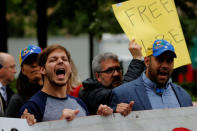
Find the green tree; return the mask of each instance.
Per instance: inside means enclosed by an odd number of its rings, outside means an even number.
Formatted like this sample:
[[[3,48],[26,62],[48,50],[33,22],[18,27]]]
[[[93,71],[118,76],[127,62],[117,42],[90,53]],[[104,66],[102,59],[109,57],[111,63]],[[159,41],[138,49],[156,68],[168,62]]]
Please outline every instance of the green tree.
[[[47,14],[46,16],[47,5],[48,5],[46,0],[27,1],[25,0],[7,0],[8,5],[7,8],[8,9],[7,14],[8,28],[8,32],[9,36],[16,37],[20,37],[37,36],[39,46],[44,49],[47,45]]]
[[[36,3],[35,1],[19,0],[6,0],[7,4],[7,12],[6,16],[8,24],[8,36],[11,37],[22,37],[35,36],[36,34],[36,20],[37,22],[36,15]]]
[[[182,27],[186,42],[187,45],[189,50],[193,47],[192,39],[196,34],[197,36],[197,28],[196,30],[197,24],[197,18],[196,20],[197,12],[197,1],[195,0],[175,0],[175,2],[178,12],[180,20]],[[178,74],[182,73],[186,73],[187,69],[187,66],[184,66],[174,70],[173,75],[173,81],[178,81]]]
[[[193,45],[192,40],[193,36],[196,36],[197,34],[197,18],[196,20],[197,14],[197,1],[195,0],[175,0],[175,4],[176,4],[178,10],[179,16],[182,26],[183,32],[185,36],[186,42],[189,48],[191,48]]]

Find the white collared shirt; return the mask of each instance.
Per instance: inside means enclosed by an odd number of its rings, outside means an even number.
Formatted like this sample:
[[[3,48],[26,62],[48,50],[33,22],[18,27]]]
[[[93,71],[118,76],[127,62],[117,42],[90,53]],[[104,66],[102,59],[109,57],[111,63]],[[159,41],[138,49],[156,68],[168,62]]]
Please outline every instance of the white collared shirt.
[[[7,97],[6,86],[3,86],[1,82],[0,85],[0,91],[1,95],[6,102],[7,102]]]

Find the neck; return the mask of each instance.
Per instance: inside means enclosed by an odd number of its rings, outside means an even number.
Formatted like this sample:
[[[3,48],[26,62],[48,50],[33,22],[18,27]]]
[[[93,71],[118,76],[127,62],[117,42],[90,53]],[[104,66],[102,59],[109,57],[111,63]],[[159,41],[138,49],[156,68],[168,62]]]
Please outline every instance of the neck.
[[[60,98],[65,98],[65,97],[67,93],[66,94],[67,90],[67,85],[65,85],[61,87],[53,85],[47,81],[44,81],[44,85],[43,86],[42,91],[49,95]]]
[[[6,82],[0,79],[0,83],[4,86],[8,85],[7,84]]]

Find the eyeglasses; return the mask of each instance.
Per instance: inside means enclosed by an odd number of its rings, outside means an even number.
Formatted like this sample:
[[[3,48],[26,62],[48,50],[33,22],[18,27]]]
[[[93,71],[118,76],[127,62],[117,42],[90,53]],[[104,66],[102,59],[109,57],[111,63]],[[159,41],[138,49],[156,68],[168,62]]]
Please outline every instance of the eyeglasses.
[[[98,71],[98,73],[103,73],[112,74],[116,71],[115,70],[119,73],[122,73],[122,68],[120,67],[111,67],[103,71]]]

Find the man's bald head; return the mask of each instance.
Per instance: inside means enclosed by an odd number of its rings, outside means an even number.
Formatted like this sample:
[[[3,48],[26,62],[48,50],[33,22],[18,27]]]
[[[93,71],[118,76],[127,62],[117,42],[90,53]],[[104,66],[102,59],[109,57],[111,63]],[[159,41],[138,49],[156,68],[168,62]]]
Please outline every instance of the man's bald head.
[[[0,63],[2,66],[2,68],[0,70],[0,80],[1,84],[6,85],[10,83],[10,82],[14,80],[14,76],[16,72],[16,66],[15,61],[13,56],[7,53],[1,52],[0,53]]]

